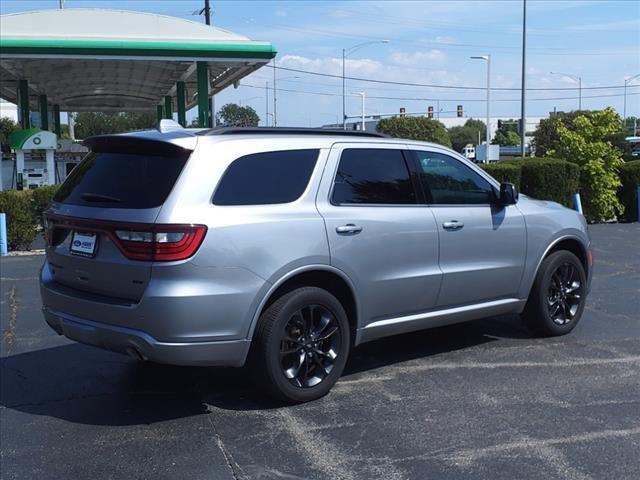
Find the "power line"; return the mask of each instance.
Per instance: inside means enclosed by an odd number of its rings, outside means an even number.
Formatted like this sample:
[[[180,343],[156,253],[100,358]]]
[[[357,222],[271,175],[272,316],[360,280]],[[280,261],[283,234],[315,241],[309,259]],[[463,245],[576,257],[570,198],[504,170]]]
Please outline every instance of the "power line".
[[[449,89],[460,90],[486,90],[486,87],[459,86],[449,85],[425,84],[372,79],[346,76],[345,78],[349,80],[383,84],[406,86]],[[286,67],[276,66],[275,68],[281,70],[318,76],[342,79],[341,75],[330,74]],[[539,87],[535,88],[528,88],[527,91],[567,91],[576,90],[576,87],[558,87],[554,88],[550,87],[546,88]],[[617,86],[588,87],[582,87],[583,90],[597,90],[624,89],[623,85]],[[520,91],[520,88],[498,87],[491,89],[494,91]],[[632,87],[638,87],[639,85],[635,85]]]
[[[455,98],[457,99],[445,98],[405,97],[373,96],[367,95],[368,99],[389,100],[418,101],[463,102],[486,102],[486,99],[467,99]],[[341,94],[303,90],[277,88],[276,90],[282,92],[307,94],[323,96],[340,97]],[[575,96],[573,97],[551,97],[533,98],[527,100],[530,101],[546,101],[569,100],[575,100],[579,98]],[[603,94],[599,95],[582,96],[583,99],[610,98],[611,97],[623,97],[625,94]],[[491,101],[499,102],[519,102],[521,98],[515,98],[511,99],[495,99]],[[245,83],[240,83],[241,87],[255,88],[264,90],[264,86],[253,85]],[[640,95],[640,92],[636,93],[628,93],[627,96],[633,96]]]
[[[453,47],[455,48],[470,49],[487,48],[495,50],[500,50],[504,54],[519,54],[519,48],[505,45],[491,45],[467,43],[443,42],[425,40],[421,41],[406,40],[397,38],[389,38],[394,43],[416,45],[420,46],[431,45],[443,48]],[[375,40],[376,38],[369,36],[337,31],[330,31],[316,28],[306,27],[297,27],[281,24],[260,21],[260,25],[282,30],[298,32],[308,35],[316,35],[325,36],[333,38],[348,38],[360,40]],[[595,51],[581,50],[576,50],[560,47],[532,47],[533,53],[556,56],[564,56],[568,55],[575,56],[596,56],[627,55],[636,52],[630,51],[611,51],[601,50]]]

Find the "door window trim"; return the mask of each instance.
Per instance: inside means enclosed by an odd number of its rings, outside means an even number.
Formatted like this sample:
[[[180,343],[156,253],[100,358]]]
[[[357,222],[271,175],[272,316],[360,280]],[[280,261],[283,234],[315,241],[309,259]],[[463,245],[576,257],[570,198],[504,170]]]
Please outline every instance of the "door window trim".
[[[454,207],[470,208],[477,207],[494,207],[496,203],[480,203],[444,204],[434,203],[430,189],[422,182],[420,177],[423,172],[419,162],[418,152],[423,152],[434,153],[446,156],[460,163],[471,171],[479,176],[491,186],[495,198],[496,192],[496,187],[490,180],[481,175],[474,169],[449,153],[437,149],[419,148],[420,147],[407,149],[412,159],[413,174],[417,179],[424,200],[426,205],[432,208],[447,207],[447,208]]]
[[[334,207],[390,207],[388,208],[409,207],[413,208],[425,206],[425,195],[414,167],[415,157],[404,145],[398,143],[397,148],[382,148],[369,144],[365,146],[346,146],[339,149],[338,156],[332,178],[327,200],[329,204]],[[338,172],[344,150],[373,150],[371,149],[400,151],[402,155],[416,198],[416,202],[409,204],[379,203],[334,203],[333,196]],[[390,145],[395,147],[395,143]]]

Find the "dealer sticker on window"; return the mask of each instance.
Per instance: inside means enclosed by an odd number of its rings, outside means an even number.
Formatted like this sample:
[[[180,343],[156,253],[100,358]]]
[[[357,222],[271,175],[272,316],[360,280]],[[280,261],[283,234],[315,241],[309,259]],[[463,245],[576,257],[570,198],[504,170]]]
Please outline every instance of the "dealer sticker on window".
[[[97,243],[97,236],[95,233],[85,232],[74,232],[72,238],[70,249],[70,253],[83,256],[93,257],[95,254]]]

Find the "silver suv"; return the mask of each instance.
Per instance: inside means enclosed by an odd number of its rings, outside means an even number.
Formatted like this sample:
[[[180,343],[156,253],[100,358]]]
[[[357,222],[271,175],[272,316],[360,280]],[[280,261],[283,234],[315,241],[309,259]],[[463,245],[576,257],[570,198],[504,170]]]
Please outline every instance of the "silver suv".
[[[542,335],[561,335],[573,330],[581,316],[590,282],[592,258],[586,223],[583,216],[558,204],[519,196],[512,184],[501,184],[458,154],[439,145],[384,137],[376,134],[306,129],[240,129],[186,130],[162,121],[157,130],[87,139],[91,152],[64,182],[46,213],[46,259],[40,277],[45,320],[56,332],[74,340],[151,361],[169,364],[240,367],[248,361],[264,386],[275,396],[294,403],[324,396],[340,377],[352,347],[382,337],[500,314],[520,313],[531,328]]]

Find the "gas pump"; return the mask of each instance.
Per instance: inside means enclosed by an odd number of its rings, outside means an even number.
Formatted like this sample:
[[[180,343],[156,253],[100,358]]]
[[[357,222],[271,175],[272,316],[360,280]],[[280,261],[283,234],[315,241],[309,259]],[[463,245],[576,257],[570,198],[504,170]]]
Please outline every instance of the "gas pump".
[[[57,146],[57,136],[51,132],[35,128],[16,131],[10,135],[10,146],[15,151],[16,159],[15,168],[16,188],[19,190],[37,188],[41,186],[55,184],[55,166],[54,153]],[[35,165],[43,160],[35,160],[35,154],[45,151],[45,168],[37,167]],[[29,166],[25,169],[25,154],[28,156]]]

